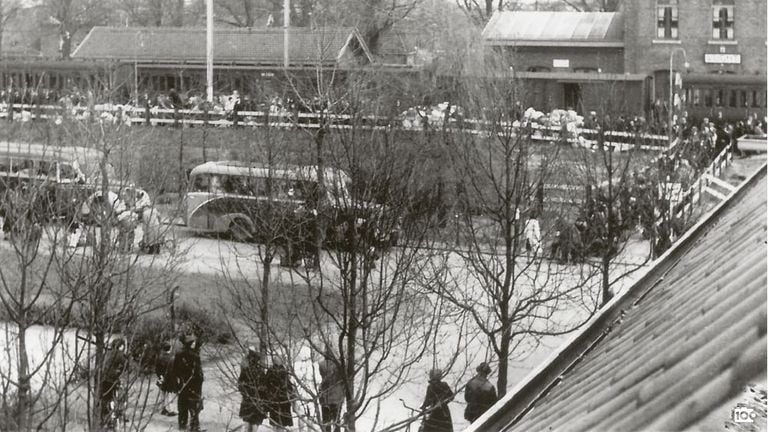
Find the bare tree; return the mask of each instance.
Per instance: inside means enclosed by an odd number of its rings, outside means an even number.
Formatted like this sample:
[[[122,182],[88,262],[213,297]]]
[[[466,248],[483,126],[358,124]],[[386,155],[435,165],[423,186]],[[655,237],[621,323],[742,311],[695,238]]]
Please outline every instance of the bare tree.
[[[1,428],[11,430],[33,430],[41,428],[53,414],[63,396],[49,391],[67,380],[72,368],[56,370],[54,364],[61,348],[69,315],[75,302],[58,288],[55,261],[56,253],[62,239],[62,230],[49,224],[61,215],[66,222],[68,213],[55,199],[57,150],[50,143],[38,144],[28,146],[30,154],[37,153],[37,157],[23,158],[25,149],[19,149],[19,143],[8,140],[0,151],[4,153],[1,185],[3,230],[7,246],[0,251],[0,314],[5,322],[2,340],[7,358],[2,361],[6,365],[0,368],[0,385],[3,396],[0,416]],[[32,342],[26,339],[32,335],[32,327],[41,322],[50,324],[48,336]],[[25,129],[17,123],[8,127],[13,130]]]
[[[216,18],[221,22],[238,27],[255,27],[257,23],[256,19],[269,13],[270,9],[264,2],[256,0],[217,0],[215,5],[218,11]]]
[[[2,52],[3,42],[3,35],[6,30],[7,25],[9,21],[13,20],[20,9],[21,6],[19,0],[0,0],[0,53]]]
[[[496,11],[511,10],[515,10],[519,8],[520,2],[516,0],[456,0],[456,4],[469,16],[470,16],[477,25],[484,25]]]
[[[564,210],[557,205],[545,205],[543,186],[557,178],[556,174],[564,163],[560,147],[536,144],[532,139],[533,131],[522,120],[522,103],[525,99],[523,89],[518,83],[489,78],[477,81],[466,80],[459,99],[467,103],[468,112],[487,120],[488,133],[475,134],[451,134],[450,154],[454,155],[452,166],[456,173],[459,228],[459,244],[455,252],[463,264],[462,271],[451,271],[446,278],[452,282],[440,287],[439,294],[451,304],[470,316],[478,332],[486,341],[493,358],[498,364],[497,389],[502,396],[507,390],[510,361],[523,358],[536,348],[543,337],[562,335],[577,329],[598,309],[594,291],[595,283],[588,266],[559,262],[550,258],[545,251],[546,232],[554,225],[554,218]]]
[[[41,5],[47,15],[47,19],[57,25],[59,30],[61,59],[69,59],[73,48],[73,41],[77,40],[80,32],[88,31],[95,25],[107,23],[112,11],[108,2],[96,0],[44,0]]]

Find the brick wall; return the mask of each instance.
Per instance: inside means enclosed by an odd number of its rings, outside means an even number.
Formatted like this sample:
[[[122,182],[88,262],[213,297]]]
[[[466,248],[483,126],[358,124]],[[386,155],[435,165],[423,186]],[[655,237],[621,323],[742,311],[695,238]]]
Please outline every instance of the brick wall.
[[[696,73],[708,73],[716,71],[728,71],[740,74],[766,74],[766,0],[737,0],[734,4],[734,37],[737,44],[720,44],[712,40],[712,0],[680,0],[678,5],[679,15],[679,40],[674,43],[663,43],[656,41],[656,0],[628,0],[623,3],[625,39],[625,71],[632,73],[646,73],[651,74],[655,71],[668,70],[670,53],[679,46],[685,49],[690,67],[689,71]],[[705,64],[704,59],[705,53],[741,53],[741,64],[735,65]],[[682,54],[675,54],[675,63],[680,67],[683,63]]]
[[[553,72],[565,72],[572,71],[577,68],[590,68],[599,69],[604,73],[624,73],[624,55],[621,48],[586,48],[564,47],[503,47],[505,60],[515,67],[517,71],[525,72],[531,67],[548,67]],[[553,59],[569,59],[570,68],[553,68]]]

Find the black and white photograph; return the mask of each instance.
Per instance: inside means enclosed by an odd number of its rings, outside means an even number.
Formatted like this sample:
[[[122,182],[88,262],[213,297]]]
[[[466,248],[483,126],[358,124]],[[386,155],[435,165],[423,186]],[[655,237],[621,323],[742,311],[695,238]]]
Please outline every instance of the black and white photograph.
[[[768,4],[767,0],[0,0],[0,432],[552,432],[767,431],[768,425]]]

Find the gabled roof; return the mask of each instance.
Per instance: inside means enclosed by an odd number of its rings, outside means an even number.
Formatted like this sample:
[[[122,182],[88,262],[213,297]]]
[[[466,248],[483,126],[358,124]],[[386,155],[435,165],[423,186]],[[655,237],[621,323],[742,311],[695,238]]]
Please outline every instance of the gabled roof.
[[[94,27],[75,51],[71,57],[83,59],[106,59],[130,62],[185,63],[204,63],[206,59],[206,30],[202,28],[174,27]],[[351,28],[337,28],[317,29],[291,28],[289,32],[289,57],[291,65],[334,64],[345,55],[351,53],[370,63],[372,59],[367,47],[357,31]],[[217,28],[214,34],[214,64],[279,65],[283,63],[283,29]]]
[[[579,46],[602,47],[623,47],[623,17],[621,13],[615,12],[559,12],[501,11],[495,13],[484,28],[482,35],[485,44],[490,45],[521,46]]]
[[[573,337],[565,346],[472,425],[468,431],[660,431],[681,430],[694,425],[708,414],[727,405],[745,384],[766,374],[766,221],[767,203],[766,170],[764,166],[685,235],[635,284],[604,307],[588,326]]]

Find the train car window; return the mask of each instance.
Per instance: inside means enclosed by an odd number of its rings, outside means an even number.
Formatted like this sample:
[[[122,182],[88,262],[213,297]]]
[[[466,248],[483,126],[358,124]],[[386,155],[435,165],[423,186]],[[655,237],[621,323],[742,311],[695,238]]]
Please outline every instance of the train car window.
[[[723,106],[724,100],[724,91],[721,89],[719,89],[715,91],[715,106],[719,107]]]
[[[738,106],[737,97],[737,91],[735,90],[730,90],[729,106],[734,108]]]
[[[712,107],[713,104],[712,91],[711,89],[704,89],[704,106],[708,107]]]
[[[700,89],[696,88],[693,91],[693,105],[696,106],[700,106],[701,100],[700,101],[701,98]]]
[[[758,91],[753,89],[751,97],[750,106],[754,107],[758,107],[759,100]]]
[[[741,90],[740,92],[741,96],[741,100],[742,106],[747,107],[749,107],[749,103],[746,90]]]

